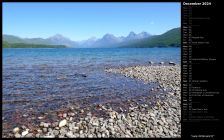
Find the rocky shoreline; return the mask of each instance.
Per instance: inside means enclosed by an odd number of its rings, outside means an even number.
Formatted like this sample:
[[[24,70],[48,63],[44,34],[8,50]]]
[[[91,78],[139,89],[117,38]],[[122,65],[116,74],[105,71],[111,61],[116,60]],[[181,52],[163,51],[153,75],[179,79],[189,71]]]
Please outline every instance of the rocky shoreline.
[[[120,111],[116,110],[109,105],[103,104],[93,105],[92,107],[97,109],[101,115],[96,115],[96,111],[89,108],[80,108],[76,106],[72,106],[66,111],[56,113],[58,119],[52,122],[47,122],[43,120],[44,116],[38,116],[37,118],[40,122],[38,126],[31,128],[24,125],[16,127],[8,134],[3,135],[3,137],[13,137],[18,138],[25,137],[48,138],[65,138],[63,137],[72,138],[91,138],[95,137],[99,138],[118,137],[162,137],[180,137],[181,133],[181,126],[180,122],[181,118],[180,97],[180,65],[170,66],[163,66],[137,66],[124,68],[110,69],[104,70],[109,73],[121,74],[127,77],[136,78],[147,82],[158,82],[163,90],[167,92],[165,100],[156,99],[156,105],[152,106],[145,104],[140,104],[133,101],[127,101],[127,109],[120,107]],[[150,90],[156,90],[155,88]]]

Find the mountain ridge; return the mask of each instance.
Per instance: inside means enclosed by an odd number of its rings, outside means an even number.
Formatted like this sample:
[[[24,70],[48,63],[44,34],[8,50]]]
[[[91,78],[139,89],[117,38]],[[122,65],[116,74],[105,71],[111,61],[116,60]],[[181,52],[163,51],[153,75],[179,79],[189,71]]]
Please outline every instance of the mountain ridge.
[[[94,48],[98,48],[103,47],[107,48],[114,47],[149,47],[170,46],[180,46],[180,27],[178,28],[174,28],[160,35],[152,35],[146,32],[141,32],[137,34],[132,31],[125,37],[123,36],[117,37],[112,34],[108,33],[103,36],[102,38],[98,38],[92,37],[86,40],[80,41],[74,41],[60,34],[56,34],[47,38],[22,38],[17,36],[11,35],[3,34],[3,41],[5,41],[9,43],[10,44],[17,43],[32,44],[53,45],[64,45],[68,47],[81,48],[87,48],[85,47]]]

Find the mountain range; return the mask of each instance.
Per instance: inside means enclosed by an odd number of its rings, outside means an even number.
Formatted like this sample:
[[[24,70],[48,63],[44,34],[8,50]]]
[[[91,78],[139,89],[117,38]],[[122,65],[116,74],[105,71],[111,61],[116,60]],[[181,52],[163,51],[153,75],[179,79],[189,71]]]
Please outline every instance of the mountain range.
[[[91,38],[86,40],[80,41],[74,41],[68,38],[63,36],[64,35],[57,34],[51,37],[47,38],[22,38],[17,36],[11,35],[3,35],[3,42],[5,42],[9,44],[21,44],[19,43],[26,44],[31,44],[52,45],[64,45],[68,47],[77,48],[101,48],[122,47],[149,47],[170,46],[180,46],[180,36],[181,38],[180,32],[180,28],[174,28],[160,35],[152,35],[146,32],[142,32],[138,34],[131,32],[125,37],[123,36],[117,37],[112,34],[106,33],[103,37],[98,39],[94,37]]]

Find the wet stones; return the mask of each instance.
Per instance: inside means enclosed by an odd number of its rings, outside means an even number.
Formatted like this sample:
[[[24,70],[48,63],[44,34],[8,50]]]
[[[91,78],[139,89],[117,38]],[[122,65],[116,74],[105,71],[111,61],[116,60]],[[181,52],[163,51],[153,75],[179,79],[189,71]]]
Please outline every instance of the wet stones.
[[[53,122],[41,122],[39,126],[36,127],[37,133],[26,132],[26,134],[20,132],[26,131],[27,127],[22,127],[14,128],[13,132],[13,136],[17,138],[26,136],[33,137],[42,137],[49,138],[47,137],[66,138],[104,138],[111,137],[120,138],[137,137],[135,138],[143,137],[147,138],[160,137],[164,138],[169,137],[180,137],[181,130],[181,126],[180,122],[181,118],[180,103],[180,91],[178,91],[180,82],[180,76],[178,71],[180,70],[179,66],[169,66],[161,65],[157,66],[151,65],[149,66],[138,66],[120,69],[116,71],[126,75],[133,78],[132,76],[135,75],[135,77],[141,79],[145,81],[155,81],[159,82],[162,89],[167,89],[168,93],[164,100],[160,100],[159,95],[155,100],[155,104],[142,104],[137,102],[133,102],[129,101],[127,108],[120,107],[112,109],[113,106],[110,106],[110,104],[101,104],[95,105],[102,110],[97,109],[97,111],[104,113],[103,116],[99,116],[90,108],[77,108],[73,106],[68,112],[64,111],[59,113],[57,119]],[[157,92],[157,88],[155,88],[153,92]],[[93,105],[94,110],[97,108]],[[124,108],[127,110],[124,112]],[[161,92],[157,93],[160,94]]]

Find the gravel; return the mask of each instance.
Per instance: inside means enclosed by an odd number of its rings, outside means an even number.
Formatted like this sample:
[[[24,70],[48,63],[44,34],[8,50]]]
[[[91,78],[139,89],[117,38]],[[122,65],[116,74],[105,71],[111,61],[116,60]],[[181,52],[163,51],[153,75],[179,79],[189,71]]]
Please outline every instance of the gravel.
[[[136,66],[123,68],[113,69],[106,69],[105,71],[109,73],[115,73],[124,75],[124,76],[142,80],[147,83],[150,82],[158,82],[162,88],[167,90],[166,99],[161,101],[159,97],[155,106],[152,106],[144,104],[134,104],[130,100],[129,108],[125,113],[123,107],[119,109],[119,113],[109,106],[99,105],[97,106],[101,108],[100,112],[101,111],[108,115],[107,117],[98,117],[93,115],[95,112],[87,108],[77,109],[72,112],[66,112],[59,116],[58,115],[58,119],[53,122],[40,122],[40,124],[34,127],[37,133],[33,134],[28,132],[30,131],[27,128],[18,126],[12,130],[13,136],[16,138],[23,137],[28,134],[28,137],[45,138],[82,138],[86,137],[86,138],[127,137],[137,137],[135,138],[144,137],[150,138],[159,137],[165,138],[174,137],[181,137],[181,129],[180,118],[181,114],[180,101],[180,65],[173,65],[169,66],[163,65],[155,66],[151,65],[149,66]],[[78,119],[74,119],[76,113],[83,115]],[[39,118],[37,119],[42,120],[44,117]],[[70,118],[72,115],[72,119]]]

